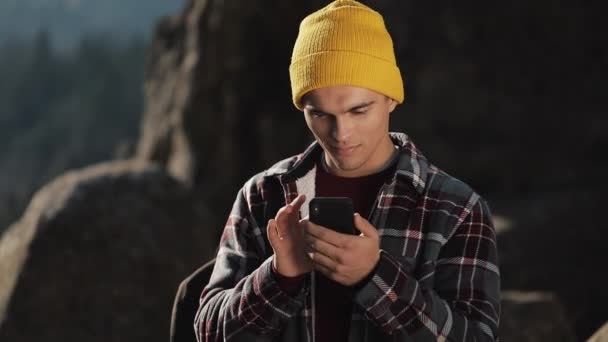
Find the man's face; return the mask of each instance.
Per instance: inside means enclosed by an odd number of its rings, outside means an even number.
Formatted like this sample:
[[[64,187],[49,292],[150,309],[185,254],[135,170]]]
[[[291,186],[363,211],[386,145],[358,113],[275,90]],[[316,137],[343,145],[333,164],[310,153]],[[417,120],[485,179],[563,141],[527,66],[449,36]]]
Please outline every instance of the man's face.
[[[349,86],[335,86],[322,88],[310,91],[302,99],[304,116],[309,128],[325,152],[325,161],[334,174],[344,177],[357,177],[375,173],[390,158],[394,149],[393,144],[388,134],[390,113],[394,110],[397,103],[386,96],[365,88]]]

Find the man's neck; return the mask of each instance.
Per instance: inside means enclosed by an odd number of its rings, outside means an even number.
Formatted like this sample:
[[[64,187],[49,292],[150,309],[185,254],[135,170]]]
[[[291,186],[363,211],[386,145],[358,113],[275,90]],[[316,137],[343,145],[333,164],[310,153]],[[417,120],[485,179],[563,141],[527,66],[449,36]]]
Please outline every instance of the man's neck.
[[[393,165],[398,156],[398,148],[392,142],[389,137],[389,144],[385,144],[386,147],[382,148],[383,152],[379,152],[387,157],[381,158],[380,157],[381,163],[378,163],[378,166],[372,168],[367,172],[353,176],[345,175],[329,166],[326,153],[324,151],[321,155],[320,162],[321,167],[323,167],[326,172],[334,175],[340,177],[346,177],[350,178],[355,177],[362,177],[382,172]]]

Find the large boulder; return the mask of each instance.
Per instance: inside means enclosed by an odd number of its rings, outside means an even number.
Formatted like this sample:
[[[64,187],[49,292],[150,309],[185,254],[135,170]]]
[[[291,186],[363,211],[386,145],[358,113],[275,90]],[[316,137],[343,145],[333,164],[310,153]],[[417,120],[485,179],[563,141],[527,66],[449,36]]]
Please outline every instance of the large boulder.
[[[557,298],[553,294],[545,292],[534,292],[504,291],[502,295],[501,308],[502,314],[499,328],[500,340],[504,342],[573,342],[577,341],[572,327],[567,318],[563,307]]]
[[[608,259],[606,244],[608,240],[608,231],[603,223],[603,198],[608,189],[607,185],[599,184],[593,187],[583,186],[522,195],[494,200],[494,209],[509,218],[509,227],[498,233],[499,258],[501,269],[501,282],[504,289],[547,291],[554,293],[564,307],[564,313],[568,323],[574,328],[578,340],[584,340],[605,323],[608,312],[608,298],[605,294],[605,290],[608,286],[608,274],[601,269],[602,262]]]
[[[129,161],[107,163],[67,173],[47,185],[36,194],[21,220],[12,225],[0,241],[0,288],[0,341],[165,341],[168,336],[171,307],[175,292],[181,280],[211,256],[217,241],[216,229],[210,229],[207,210],[185,186],[166,174],[159,165]]]
[[[607,322],[597,331],[589,338],[587,342],[608,342],[608,322]]]

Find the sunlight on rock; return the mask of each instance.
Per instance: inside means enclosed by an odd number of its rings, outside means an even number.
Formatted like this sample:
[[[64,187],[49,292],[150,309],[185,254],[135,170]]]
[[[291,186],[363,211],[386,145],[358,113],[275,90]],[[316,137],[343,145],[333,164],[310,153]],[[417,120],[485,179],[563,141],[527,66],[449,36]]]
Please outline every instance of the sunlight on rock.
[[[602,326],[596,333],[587,340],[587,342],[607,342],[608,340],[608,322]]]
[[[497,215],[493,215],[493,219],[497,235],[508,231],[512,228],[512,221],[506,217],[505,216]]]

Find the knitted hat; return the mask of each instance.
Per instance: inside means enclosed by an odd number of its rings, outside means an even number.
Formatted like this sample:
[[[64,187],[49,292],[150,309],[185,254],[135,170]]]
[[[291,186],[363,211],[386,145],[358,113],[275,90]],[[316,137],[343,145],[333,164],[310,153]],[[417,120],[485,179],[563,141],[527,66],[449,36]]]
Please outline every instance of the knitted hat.
[[[291,59],[290,74],[293,102],[298,109],[302,109],[301,99],[303,95],[312,90],[328,86],[347,85],[366,88],[388,96],[401,104],[404,99],[404,86],[394,53],[392,40],[379,13],[354,0],[336,0],[325,7],[309,15],[301,22]]]

